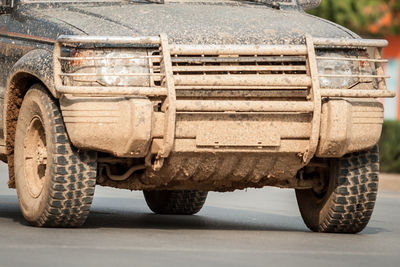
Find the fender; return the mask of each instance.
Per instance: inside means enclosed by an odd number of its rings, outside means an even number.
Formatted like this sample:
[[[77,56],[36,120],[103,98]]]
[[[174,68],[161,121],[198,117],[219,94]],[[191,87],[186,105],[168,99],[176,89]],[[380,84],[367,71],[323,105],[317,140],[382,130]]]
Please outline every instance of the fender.
[[[14,146],[15,130],[20,107],[24,96],[27,90],[35,83],[42,83],[49,91],[54,98],[59,98],[54,86],[53,63],[53,55],[51,50],[41,49],[36,49],[29,52],[19,59],[12,68],[8,78],[4,101],[3,124],[6,149],[5,150],[7,157],[10,178],[9,183],[10,188],[15,186],[13,165],[14,157]]]
[[[60,98],[56,91],[54,85],[53,58],[53,54],[52,50],[40,49],[36,49],[29,52],[19,59],[11,69],[7,84],[7,89],[5,97],[6,99],[7,95],[12,87],[12,83],[16,81],[19,75],[24,74],[27,76],[31,76],[35,77],[43,83],[50,92],[55,98]]]

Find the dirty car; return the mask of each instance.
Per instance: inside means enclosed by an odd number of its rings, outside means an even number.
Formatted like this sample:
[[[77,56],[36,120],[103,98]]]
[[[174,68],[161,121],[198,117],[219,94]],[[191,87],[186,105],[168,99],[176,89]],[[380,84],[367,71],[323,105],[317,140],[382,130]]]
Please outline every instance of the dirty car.
[[[313,231],[355,233],[364,229],[372,214],[377,193],[379,165],[378,146],[383,120],[383,107],[378,98],[395,96],[386,87],[382,51],[388,41],[363,39],[347,29],[328,21],[309,15],[304,10],[319,6],[320,0],[240,1],[230,0],[150,1],[80,1],[2,0],[0,20],[1,104],[0,155],[9,168],[9,187],[16,188],[23,216],[31,224],[37,226],[70,227],[82,226],[88,216],[96,185],[142,191],[150,210],[160,214],[194,214],[202,208],[209,191],[230,191],[252,187],[272,186],[295,189],[299,207],[305,224]]]

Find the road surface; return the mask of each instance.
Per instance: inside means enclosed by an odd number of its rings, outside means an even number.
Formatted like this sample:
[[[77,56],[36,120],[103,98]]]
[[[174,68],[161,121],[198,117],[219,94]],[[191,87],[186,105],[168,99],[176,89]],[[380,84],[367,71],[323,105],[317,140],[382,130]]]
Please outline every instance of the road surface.
[[[391,184],[383,183],[383,189],[379,196],[373,217],[369,225],[361,234],[353,235],[311,233],[304,225],[298,211],[293,190],[266,188],[258,190],[237,191],[233,193],[210,193],[205,206],[197,216],[161,216],[150,213],[140,192],[134,192],[98,187],[91,213],[85,226],[79,229],[46,229],[27,226],[20,213],[15,191],[6,187],[7,172],[6,165],[0,163],[0,266],[52,266],[190,266],[336,266],[400,266],[400,192],[390,192],[392,183],[397,184],[396,177],[392,177]]]

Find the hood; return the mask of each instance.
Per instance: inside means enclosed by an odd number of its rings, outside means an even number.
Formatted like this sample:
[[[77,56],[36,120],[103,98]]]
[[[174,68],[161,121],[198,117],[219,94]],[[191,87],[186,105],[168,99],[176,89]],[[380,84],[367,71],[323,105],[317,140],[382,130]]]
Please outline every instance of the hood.
[[[83,33],[88,35],[137,36],[155,36],[166,32],[171,42],[182,44],[296,44],[303,43],[305,34],[310,34],[315,37],[342,38],[358,38],[355,34],[335,24],[307,14],[300,11],[287,11],[277,10],[259,5],[218,5],[198,2],[198,3],[141,4],[109,5],[105,6],[100,4],[74,5],[65,5],[44,9],[37,9],[35,13],[63,22],[78,29]]]

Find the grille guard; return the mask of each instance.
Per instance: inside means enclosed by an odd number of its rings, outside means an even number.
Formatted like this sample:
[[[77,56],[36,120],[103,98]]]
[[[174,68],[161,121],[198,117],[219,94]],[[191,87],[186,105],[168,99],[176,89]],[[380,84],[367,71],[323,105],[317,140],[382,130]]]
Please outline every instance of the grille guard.
[[[154,169],[162,168],[164,158],[168,157],[173,148],[175,133],[176,112],[223,112],[227,111],[250,112],[271,112],[312,113],[311,135],[308,150],[303,152],[303,161],[306,165],[314,156],[317,149],[320,131],[322,98],[333,97],[365,98],[394,97],[395,93],[387,90],[383,65],[387,61],[382,58],[382,49],[389,44],[384,40],[314,38],[306,35],[305,45],[199,45],[185,45],[169,44],[166,34],[162,34],[158,37],[112,37],[90,36],[60,36],[55,44],[54,51],[54,70],[55,88],[59,94],[95,96],[113,96],[130,95],[163,98],[162,110],[165,114],[163,144],[157,154]],[[67,76],[93,76],[93,73],[66,73],[62,66],[62,61],[77,60],[77,58],[61,56],[63,47],[73,47],[77,44],[137,45],[142,46],[158,46],[161,54],[145,57],[160,64],[160,72],[119,74],[117,75],[147,75],[160,81],[159,85],[151,85],[147,87],[115,86],[81,86],[65,85],[63,79]],[[191,75],[183,76],[174,76],[174,70],[171,54],[178,57],[188,55],[192,56],[213,55],[219,57],[234,55],[246,56],[263,55],[282,57],[282,55],[305,57],[305,75],[209,75],[205,77]],[[328,89],[320,90],[316,51],[316,47],[329,48],[374,48],[374,57],[367,60],[375,65],[376,74],[368,76],[378,81],[378,90]],[[210,89],[217,88],[222,90],[229,88],[245,89],[250,86],[251,88],[274,89],[308,88],[307,101],[247,101],[237,100],[233,101],[215,100],[177,100],[176,89],[193,89],[206,88]],[[231,71],[241,71],[246,67],[230,66]],[[178,71],[187,71],[184,66]],[[85,60],[96,60],[86,56]],[[336,75],[345,78],[349,75]],[[295,67],[286,67],[293,71]],[[221,70],[214,66],[215,71]],[[197,69],[202,70],[201,66]]]

